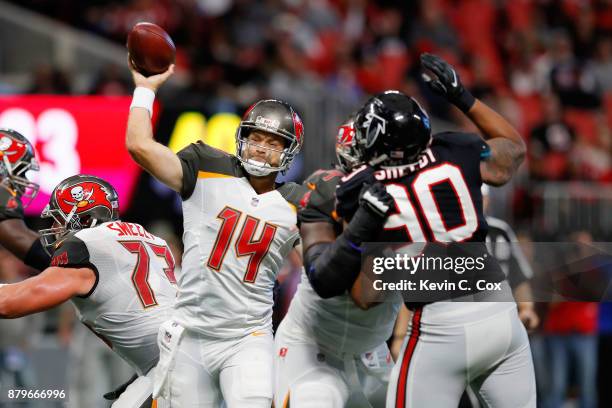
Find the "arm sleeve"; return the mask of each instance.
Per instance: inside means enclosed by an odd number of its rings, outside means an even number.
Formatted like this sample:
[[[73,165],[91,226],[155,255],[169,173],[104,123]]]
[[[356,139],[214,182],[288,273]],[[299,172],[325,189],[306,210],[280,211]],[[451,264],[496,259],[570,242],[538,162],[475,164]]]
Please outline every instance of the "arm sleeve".
[[[51,257],[43,247],[40,239],[36,239],[25,256],[23,262],[27,265],[39,271],[43,271],[45,269],[50,265]]]
[[[230,155],[223,151],[210,146],[200,141],[186,147],[177,154],[181,163],[183,174],[183,181],[180,194],[183,200],[189,199],[195,189],[200,171],[215,173],[237,177],[243,176],[242,168],[235,156]]]
[[[306,272],[312,287],[320,297],[325,298],[341,295],[351,288],[360,272],[361,267],[362,243],[373,240],[382,228],[386,220],[373,215],[363,207],[359,208],[343,233],[338,236],[334,242],[314,245],[308,249],[304,257],[304,264]]]

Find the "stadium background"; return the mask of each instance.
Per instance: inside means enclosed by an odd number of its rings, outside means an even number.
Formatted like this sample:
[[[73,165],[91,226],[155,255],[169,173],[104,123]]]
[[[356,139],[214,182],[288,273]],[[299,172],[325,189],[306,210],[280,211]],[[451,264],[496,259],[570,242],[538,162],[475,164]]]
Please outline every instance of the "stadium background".
[[[301,114],[305,123],[305,142],[302,154],[284,179],[300,181],[317,168],[330,166],[334,159],[333,146],[336,126],[370,94],[389,88],[399,89],[419,99],[433,118],[433,130],[474,129],[459,112],[427,90],[419,75],[418,55],[424,51],[437,53],[456,66],[468,89],[512,121],[528,144],[528,159],[510,185],[491,191],[491,213],[511,223],[528,253],[530,241],[611,241],[612,225],[612,1],[606,0],[464,0],[383,1],[347,0],[134,0],[128,1],[24,0],[0,3],[0,126],[14,126],[35,142],[42,169],[39,176],[43,192],[30,211],[28,222],[35,227],[43,225],[35,218],[55,182],[68,175],[86,171],[107,178],[120,189],[123,219],[139,222],[168,239],[180,255],[181,216],[178,196],[133,166],[123,147],[125,124],[132,89],[124,47],[127,32],[138,21],[151,21],[167,29],[177,45],[177,73],[159,94],[155,120],[157,138],[177,149],[199,138],[231,152],[234,148],[234,131],[242,111],[258,98],[273,97],[289,101]],[[69,307],[25,322],[0,322],[0,379],[1,383],[64,384],[70,379],[69,361],[77,361],[97,340],[84,333],[73,332]],[[540,391],[545,392],[550,379],[550,344],[562,338],[584,338],[578,357],[599,346],[598,358],[586,371],[599,370],[599,384],[610,383],[612,355],[612,310],[605,305],[588,304],[538,305],[543,322],[532,338]],[[0,259],[0,281],[14,281],[24,269],[3,250]],[[284,273],[285,303],[297,276],[289,264]],[[575,403],[580,391],[577,370],[573,370],[569,396]],[[559,328],[559,321],[577,322]],[[599,385],[599,393],[611,392]],[[611,406],[608,398],[600,406]],[[112,381],[121,382],[120,373]]]

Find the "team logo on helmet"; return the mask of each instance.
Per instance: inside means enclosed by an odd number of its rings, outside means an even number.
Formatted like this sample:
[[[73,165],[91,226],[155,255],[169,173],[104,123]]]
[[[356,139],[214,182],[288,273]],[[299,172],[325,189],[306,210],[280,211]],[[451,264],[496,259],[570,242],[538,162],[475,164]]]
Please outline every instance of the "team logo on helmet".
[[[367,128],[367,132],[365,148],[369,148],[374,145],[380,134],[386,134],[386,125],[387,121],[373,112],[368,112],[365,116],[366,119],[363,126]]]
[[[0,138],[0,156],[6,156],[11,164],[14,164],[24,157],[27,151],[27,145],[5,135]]]
[[[297,140],[297,142],[301,145],[302,141],[303,131],[303,123],[301,119],[298,114],[294,111],[292,114],[292,117],[294,126],[295,136]]]
[[[336,144],[345,147],[349,147],[353,146],[355,135],[355,130],[352,122],[343,125],[338,128],[338,133],[337,137]]]
[[[280,121],[275,119],[272,119],[261,116],[257,116],[256,121],[255,119],[255,124],[264,128],[271,129],[269,130],[277,131],[280,125]]]
[[[88,181],[84,181],[79,183],[56,191],[56,201],[61,211],[67,214],[73,211],[77,214],[83,213],[98,206],[103,206],[108,208],[112,214],[112,209],[116,207],[116,202],[109,200],[110,192],[102,185],[96,182]]]

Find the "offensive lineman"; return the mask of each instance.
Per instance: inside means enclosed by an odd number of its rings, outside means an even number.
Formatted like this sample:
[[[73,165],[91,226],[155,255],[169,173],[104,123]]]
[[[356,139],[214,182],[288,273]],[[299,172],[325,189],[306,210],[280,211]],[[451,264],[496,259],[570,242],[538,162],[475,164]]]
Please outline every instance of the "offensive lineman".
[[[33,146],[22,134],[10,129],[0,129],[0,244],[29,266],[39,271],[43,270],[49,265],[50,257],[44,249],[37,233],[29,229],[24,222],[24,208],[28,206],[36,196],[39,186],[27,179],[26,172],[31,171],[38,171],[39,167],[35,155]]]
[[[436,56],[425,54],[421,57],[422,64],[436,76],[427,78],[430,86],[462,110],[480,128],[487,142],[475,135],[462,133],[442,133],[431,136],[428,117],[415,100],[400,93],[387,97],[379,95],[369,100],[358,114],[356,121],[357,143],[364,147],[364,159],[380,170],[363,180],[384,182],[395,203],[385,225],[385,232],[379,238],[380,242],[483,242],[486,235],[486,222],[482,211],[481,182],[500,186],[508,181],[523,160],[525,149],[521,137],[508,122],[465,90],[452,67]],[[387,407],[456,407],[465,388],[469,383],[485,406],[506,407],[535,407],[535,381],[527,334],[517,315],[516,304],[512,302],[437,302],[425,304],[407,304],[413,311],[411,326],[404,342],[400,358],[393,370],[387,396]],[[489,281],[504,281],[504,275],[498,267],[489,270]],[[354,173],[345,186],[350,190],[361,179]],[[343,185],[337,193],[340,209],[353,203],[343,203]],[[507,297],[511,293],[506,283],[502,296]],[[355,277],[348,277],[345,283],[350,286]],[[331,259],[338,258],[337,253],[331,253]],[[360,171],[367,175],[369,167]],[[355,250],[353,256],[357,258],[360,254]],[[364,292],[351,292],[356,296]]]
[[[269,408],[273,397],[273,352],[272,321],[273,289],[276,276],[285,259],[299,239],[295,206],[288,203],[298,201],[304,193],[302,187],[293,183],[276,186],[275,181],[278,172],[286,170],[302,146],[303,126],[297,113],[286,103],[275,100],[260,100],[246,111],[236,133],[237,154],[230,155],[200,142],[190,145],[177,154],[153,139],[150,111],[155,91],[173,73],[171,66],[167,72],[146,78],[132,70],[136,88],[127,126],[126,147],[137,163],[153,176],[181,194],[184,220],[184,251],[177,303],[173,319],[160,329],[160,360],[154,389],[155,395],[169,396],[173,407],[217,407],[223,399],[228,407]]]
[[[340,296],[329,298],[320,297],[313,289],[304,272],[288,311],[276,334],[276,387],[275,406],[341,408],[346,406],[365,407],[369,406],[380,407],[384,406],[388,378],[393,364],[386,342],[391,333],[400,302],[389,302],[365,311],[357,307],[346,292]],[[353,122],[353,118],[341,126],[336,139],[337,169],[315,171],[304,183],[310,191],[303,201],[298,215],[304,253],[308,253],[311,247],[333,242],[343,229],[342,221],[335,213],[335,189],[341,178],[362,162],[355,144]]]
[[[39,275],[14,284],[0,285],[0,318],[15,318],[49,309],[71,299],[81,321],[142,376],[132,383],[114,404],[113,408],[138,408],[151,407],[152,380],[150,371],[159,359],[157,336],[160,325],[169,318],[176,295],[173,258],[165,241],[149,233],[139,225],[121,222],[118,217],[118,199],[116,191],[109,183],[95,176],[76,175],[65,179],[52,192],[50,201],[41,216],[54,219],[53,227],[41,231],[41,239],[53,254],[51,265]]]

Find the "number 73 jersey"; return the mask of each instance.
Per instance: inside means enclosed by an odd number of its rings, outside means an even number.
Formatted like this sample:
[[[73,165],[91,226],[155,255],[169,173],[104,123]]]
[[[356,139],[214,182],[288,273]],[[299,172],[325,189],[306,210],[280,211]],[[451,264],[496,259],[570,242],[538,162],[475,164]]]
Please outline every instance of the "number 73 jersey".
[[[287,183],[272,191],[258,195],[249,182],[246,174],[237,158],[200,142],[189,146],[179,153],[183,169],[183,190],[181,194],[183,201],[184,233],[183,237],[184,249],[182,269],[178,282],[179,292],[174,318],[180,324],[190,329],[212,337],[223,338],[239,337],[261,330],[270,330],[272,323],[273,289],[277,274],[299,238],[295,206],[289,202],[295,202],[305,188],[293,183]]]
[[[140,374],[144,374],[157,363],[159,356],[157,337],[159,326],[170,318],[177,292],[174,271],[174,260],[165,240],[148,233],[141,225],[116,221],[101,224],[93,228],[85,228],[58,242],[51,261],[52,266],[73,268],[88,267],[96,273],[96,281],[88,295],[72,297],[72,301],[82,322],[134,368]]]

